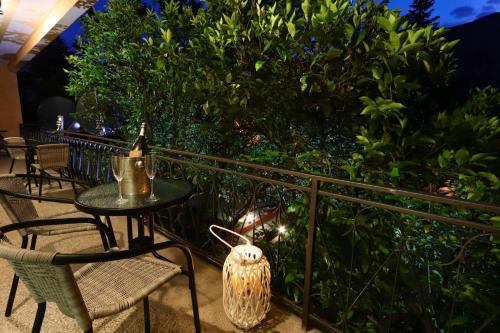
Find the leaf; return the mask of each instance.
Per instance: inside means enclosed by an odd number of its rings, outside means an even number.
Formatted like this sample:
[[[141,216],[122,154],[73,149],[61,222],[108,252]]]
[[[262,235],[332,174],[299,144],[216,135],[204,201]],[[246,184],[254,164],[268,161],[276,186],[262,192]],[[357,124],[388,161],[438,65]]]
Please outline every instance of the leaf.
[[[272,40],[268,40],[270,41],[267,41],[265,45],[262,53],[265,53],[269,48],[272,44]]]
[[[384,109],[393,110],[398,110],[406,108],[407,107],[398,102],[392,102],[384,106]]]
[[[457,163],[458,166],[461,166],[466,163],[469,159],[469,153],[467,149],[463,148],[462,148],[456,152],[455,155],[455,159]]]
[[[440,167],[441,168],[445,168],[447,165],[448,164],[447,161],[441,153],[438,157],[438,163]]]
[[[294,38],[294,37],[296,33],[296,31],[295,24],[291,22],[289,22],[285,25],[287,25],[287,29],[292,38]]]
[[[360,135],[357,135],[356,138],[363,144],[369,145],[368,144],[370,143],[368,139],[364,136]]]
[[[470,159],[470,162],[474,162],[483,158],[484,157],[488,156],[488,154],[486,153],[479,153],[472,155]]]
[[[285,284],[290,284],[288,283],[292,282],[296,280],[296,278],[295,274],[291,273],[288,273],[285,278]]]
[[[423,60],[423,61],[425,68],[427,71],[428,72],[430,73],[431,71],[431,66],[427,60]]]
[[[342,50],[337,48],[331,48],[327,53],[325,57],[325,60],[330,60],[338,57],[342,55]]]
[[[300,78],[301,87],[301,91],[304,92],[307,88],[308,84],[307,83],[308,76],[309,75],[305,74]]]
[[[305,0],[301,5],[302,11],[303,11],[305,20],[308,21],[309,19],[308,15],[309,17],[310,4],[309,0]]]
[[[391,45],[394,50],[398,50],[400,46],[400,40],[398,34],[395,32],[391,31],[390,34],[389,38]]]
[[[165,40],[168,44],[171,41],[172,37],[172,33],[170,29],[167,29],[166,33],[165,34]]]
[[[398,118],[401,128],[404,129],[406,126],[408,120],[407,118],[403,118],[403,119]]]
[[[265,63],[267,61],[263,60],[258,60],[255,64],[255,70],[258,71],[260,70]]]
[[[348,24],[346,24],[344,30],[345,36],[347,40],[351,40],[354,33],[354,27],[352,25]]]
[[[287,0],[286,5],[286,12],[285,10],[286,15],[288,15],[292,8],[292,5],[291,0]]]
[[[498,182],[498,179],[496,175],[492,173],[486,172],[478,172],[478,175],[489,180],[490,182],[494,183],[494,184]]]
[[[359,98],[360,100],[363,104],[369,106],[367,105],[376,106],[375,102],[369,97],[365,96],[363,96]]]
[[[362,110],[361,115],[366,115],[372,113],[373,111],[377,111],[377,108],[374,106],[368,105],[370,106],[367,106]]]
[[[389,249],[385,246],[382,244],[378,244],[377,247],[382,253],[387,255],[389,253]]]
[[[392,30],[392,26],[388,19],[387,19],[384,17],[377,17],[377,21],[380,26],[385,30],[390,33]]]
[[[403,46],[400,50],[401,54],[402,53],[415,50],[418,49],[424,45],[423,43],[415,43],[411,44],[408,44]]]
[[[468,322],[469,320],[469,318],[465,316],[459,316],[447,322],[447,325],[450,326],[461,326]]]
[[[372,73],[373,77],[377,80],[380,80],[382,76],[382,70],[378,67],[374,66],[373,68],[372,66]]]
[[[399,169],[400,168],[394,167],[393,166],[392,170],[391,170],[389,175],[392,177],[398,177],[400,176]]]

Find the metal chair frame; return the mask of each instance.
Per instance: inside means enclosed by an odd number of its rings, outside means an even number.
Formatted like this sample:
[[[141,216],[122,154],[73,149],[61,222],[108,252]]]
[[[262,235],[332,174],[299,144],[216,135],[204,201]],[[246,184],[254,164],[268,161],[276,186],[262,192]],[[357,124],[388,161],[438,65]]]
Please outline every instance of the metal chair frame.
[[[68,199],[36,196],[14,192],[1,188],[0,189],[0,201],[6,200],[2,197],[5,195],[29,200],[35,200],[60,203],[73,204],[73,201]],[[65,224],[80,223],[97,224],[95,223],[103,224],[98,217],[91,218],[85,217],[76,217],[74,218],[53,218],[43,219],[39,218],[33,221],[41,222],[43,227],[43,225],[53,225],[55,222]],[[18,276],[14,274],[5,312],[5,316],[7,317],[11,316],[19,280]],[[21,249],[26,249],[29,242],[30,244],[30,250],[35,250],[38,234],[30,234],[27,233],[22,235]],[[109,243],[104,232],[100,230],[100,234],[104,249],[107,250],[112,246],[116,246],[116,240],[112,234]],[[18,225],[22,222],[17,222],[13,225]],[[22,175],[14,175],[17,177]],[[31,235],[31,243],[29,237]]]
[[[102,253],[80,254],[71,254],[57,253],[52,260],[52,264],[59,265],[84,264],[120,260],[127,259],[169,248],[176,248],[182,251],[186,259],[187,265],[187,269],[183,267],[181,273],[187,276],[189,280],[189,286],[191,293],[191,299],[193,310],[193,316],[195,332],[200,333],[201,331],[195,282],[193,259],[189,248],[180,242],[176,241],[167,241],[135,249],[113,251]],[[66,223],[59,221],[48,222],[33,220],[0,227],[0,238],[3,238],[5,234],[19,229],[54,224]],[[32,330],[33,333],[40,332],[45,314],[46,302],[41,302],[38,306]],[[149,300],[147,296],[143,300],[144,310],[145,332],[150,333]],[[94,222],[96,226],[106,234],[107,238],[111,240],[112,234],[109,228],[102,223]],[[85,331],[85,333],[92,333],[94,329],[90,328]],[[77,223],[81,223],[76,221],[69,221],[70,224]]]

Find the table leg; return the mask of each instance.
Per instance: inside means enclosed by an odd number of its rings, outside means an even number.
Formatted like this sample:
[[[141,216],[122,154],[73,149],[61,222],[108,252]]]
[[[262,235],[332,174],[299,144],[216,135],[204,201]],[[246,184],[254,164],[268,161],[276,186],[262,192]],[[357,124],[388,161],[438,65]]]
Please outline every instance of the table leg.
[[[153,244],[153,241],[151,237],[145,235],[145,230],[144,215],[139,215],[134,217],[137,221],[138,234],[136,238],[133,237],[132,226],[132,217],[127,217],[127,222],[129,242],[129,248],[139,248]]]
[[[154,224],[156,215],[157,214],[153,213],[149,216],[149,229],[151,242],[154,243]],[[170,262],[174,263],[173,262],[167,258],[161,255],[156,251],[152,251],[153,256],[157,258],[158,259]]]
[[[144,221],[144,217],[143,215],[139,215],[137,218],[138,222],[138,237],[142,239],[145,235],[144,231],[145,231]]]
[[[132,222],[132,218],[129,216],[127,216],[127,236],[129,248],[132,248],[133,243],[133,239]]]
[[[32,194],[31,179],[31,168],[29,156],[25,155],[25,159],[26,171],[28,186],[30,196]]]
[[[110,247],[117,247],[117,242],[114,234],[114,230],[112,225],[111,220],[109,216],[105,216],[106,222],[111,234],[111,239],[109,239],[109,243]],[[102,221],[99,215],[94,215],[94,218],[99,219],[97,220]]]
[[[151,213],[149,216],[149,225],[148,225],[150,237],[152,242],[154,243],[154,224],[156,215],[155,213]]]

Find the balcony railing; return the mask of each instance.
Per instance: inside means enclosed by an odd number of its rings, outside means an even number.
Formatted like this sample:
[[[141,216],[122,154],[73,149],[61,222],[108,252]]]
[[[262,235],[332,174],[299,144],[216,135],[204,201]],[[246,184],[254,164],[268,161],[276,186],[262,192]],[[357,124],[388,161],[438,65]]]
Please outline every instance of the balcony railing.
[[[161,155],[160,175],[188,180],[197,186],[195,193],[183,206],[170,209],[160,214],[159,231],[187,242],[199,253],[220,266],[227,251],[209,236],[208,225],[215,223],[247,235],[263,249],[272,267],[273,295],[301,316],[304,329],[311,324],[327,331],[399,331],[406,329],[431,332],[440,329],[454,332],[456,328],[471,327],[478,331],[495,327],[499,320],[495,303],[500,294],[499,240],[500,228],[494,225],[495,215],[500,215],[500,206],[408,190],[356,182],[343,179],[293,171],[231,159],[151,146]],[[69,132],[52,134],[29,127],[23,127],[23,137],[41,141],[68,143],[71,148],[71,172],[73,177],[91,184],[112,181],[108,157],[131,148],[128,142]]]

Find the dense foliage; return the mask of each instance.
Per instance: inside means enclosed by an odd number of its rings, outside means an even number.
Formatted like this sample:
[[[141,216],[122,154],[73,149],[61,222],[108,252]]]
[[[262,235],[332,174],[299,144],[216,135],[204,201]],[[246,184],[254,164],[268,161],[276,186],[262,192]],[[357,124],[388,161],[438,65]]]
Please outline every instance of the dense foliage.
[[[69,72],[69,92],[84,101],[88,111],[80,116],[92,118],[100,113],[115,119],[118,112],[122,120],[122,134],[135,137],[138,123],[145,119],[154,128],[150,139],[159,144],[197,152],[240,158],[308,172],[340,175],[354,180],[433,191],[447,178],[455,188],[455,195],[474,200],[498,201],[500,187],[498,162],[500,94],[489,88],[475,91],[464,105],[458,106],[446,98],[447,84],[454,71],[453,46],[458,42],[446,40],[446,30],[412,25],[396,11],[368,0],[267,1],[237,0],[206,1],[200,9],[182,5],[175,1],[163,1],[161,13],[145,8],[139,1],[110,0],[107,13],[97,13],[85,21],[87,35],[81,42],[80,54],[69,59],[75,69]],[[493,241],[476,247],[469,265],[468,275],[464,273],[463,262],[449,270],[437,263],[451,258],[460,248],[460,241],[474,236],[469,232],[409,217],[324,199],[320,212],[318,257],[325,258],[317,263],[314,290],[317,310],[347,330],[385,330],[392,326],[398,329],[420,327],[428,331],[440,327],[477,327],[496,318],[494,307],[488,307],[498,295],[498,249]],[[276,272],[285,292],[300,303],[304,252],[305,236],[308,198],[301,197],[288,202],[289,223],[294,226],[281,250],[286,253]],[[407,207],[422,207],[422,203],[389,196],[371,196],[372,200],[388,200]],[[365,282],[376,272],[375,287],[365,293]],[[485,215],[480,217],[486,223],[499,223],[498,218]],[[364,300],[351,307],[352,297],[360,292]],[[399,272],[401,287],[394,287],[394,271]],[[348,294],[345,302],[336,302],[340,292]],[[455,214],[442,207],[432,207],[444,214]],[[475,218],[479,216],[463,211],[459,216]],[[379,302],[392,291],[392,301]],[[469,284],[450,283],[460,278]],[[429,293],[422,295],[421,288],[428,288]]]

